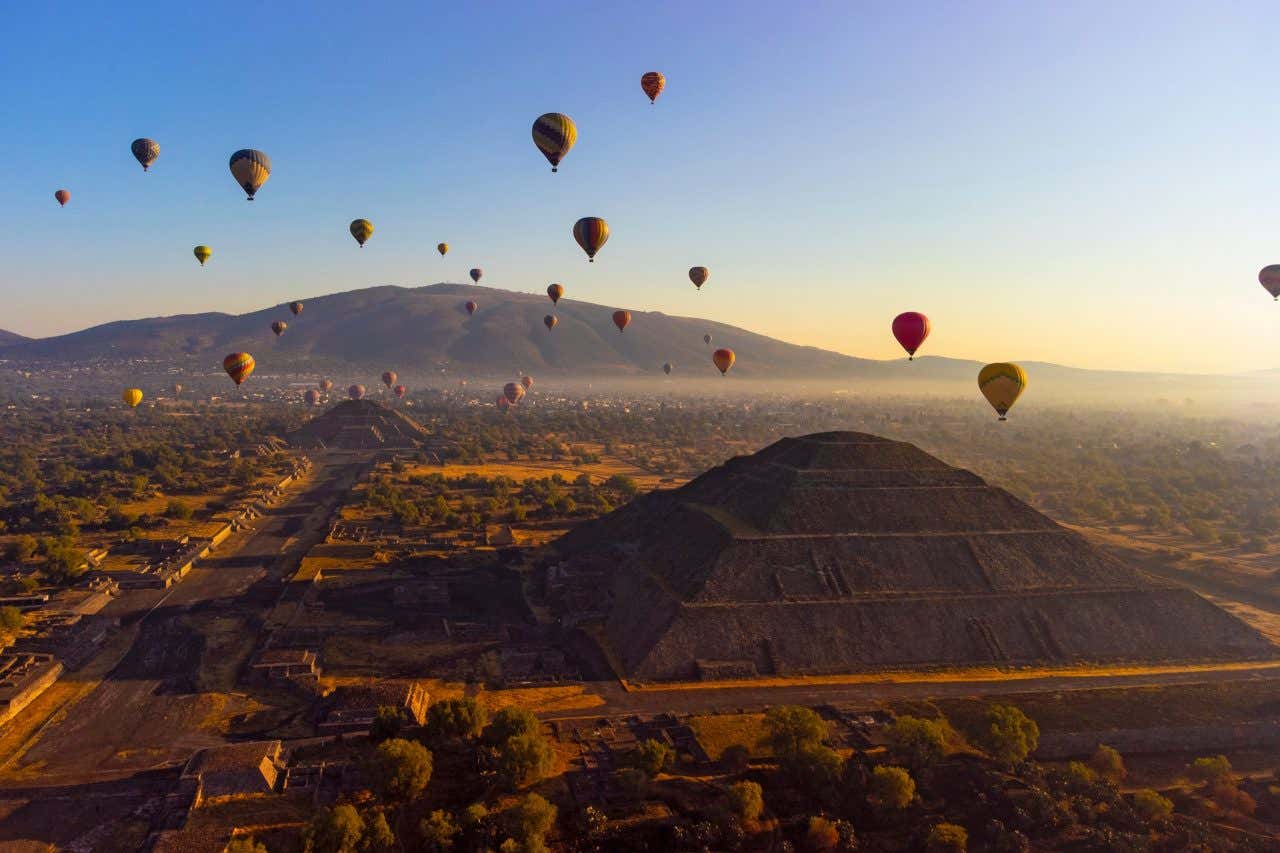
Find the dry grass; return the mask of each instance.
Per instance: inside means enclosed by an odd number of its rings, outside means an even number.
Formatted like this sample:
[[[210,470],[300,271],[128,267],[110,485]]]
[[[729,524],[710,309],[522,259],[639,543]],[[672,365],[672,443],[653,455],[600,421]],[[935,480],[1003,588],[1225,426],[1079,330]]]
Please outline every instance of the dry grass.
[[[564,685],[559,686],[520,688],[479,692],[475,697],[492,713],[507,707],[521,707],[536,713],[590,709],[605,704],[603,697],[587,691],[583,685]]]
[[[773,756],[771,750],[760,743],[764,733],[764,714],[726,714],[691,717],[688,723],[712,760],[719,760],[724,750],[729,746],[740,745],[747,747],[753,757],[764,758]]]

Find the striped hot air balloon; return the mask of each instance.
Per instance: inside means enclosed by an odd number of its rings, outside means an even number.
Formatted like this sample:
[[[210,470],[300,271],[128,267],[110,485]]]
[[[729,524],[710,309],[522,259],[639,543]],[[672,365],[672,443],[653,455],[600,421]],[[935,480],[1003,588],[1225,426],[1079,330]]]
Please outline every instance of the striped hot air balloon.
[[[248,352],[236,352],[226,356],[223,361],[223,368],[237,386],[241,385],[252,373],[257,365],[254,359]]]
[[[709,279],[709,268],[702,266],[695,266],[690,269],[688,274],[690,279],[699,290],[704,283]]]
[[[334,387],[334,383],[330,378],[325,378],[318,383],[319,389],[323,392],[328,392]]]
[[[516,382],[507,382],[503,389],[503,394],[507,401],[513,404],[519,402],[525,395],[525,388],[520,384]]]
[[[1007,420],[1007,414],[1027,386],[1027,375],[1021,367],[1013,363],[992,363],[982,368],[978,377],[978,385],[983,395],[995,410],[1001,421]]]
[[[160,152],[160,146],[155,140],[147,138],[137,138],[131,144],[131,152],[141,165],[145,172],[149,170],[149,166],[155,162]]]
[[[318,406],[321,401],[321,393],[316,389],[308,389],[305,394],[305,399],[308,405],[313,406]]]
[[[570,117],[561,113],[546,113],[535,120],[532,129],[532,137],[535,144],[551,165],[553,173],[558,171],[558,167],[563,157],[567,155],[574,145],[577,138],[576,126]]]
[[[673,369],[673,365],[669,362],[665,362],[662,368],[665,374],[669,376]]]
[[[558,324],[558,318],[553,315],[549,314],[544,316],[543,321],[544,324],[549,331],[553,329]]]
[[[353,384],[348,389],[348,395],[351,400],[362,400],[366,393],[366,388],[361,384]]]
[[[288,327],[286,322],[277,320],[271,323],[271,329],[277,337],[281,336]]]
[[[229,165],[231,173],[239,186],[246,192],[248,201],[254,200],[255,194],[265,183],[269,179],[271,171],[271,162],[269,158],[264,152],[252,149],[242,149],[237,151],[231,156]]]
[[[474,314],[478,308],[478,304],[474,301],[467,301],[464,306],[469,316]]]
[[[361,218],[351,221],[349,228],[350,232],[362,249],[374,232],[374,226],[369,220]]]
[[[530,390],[534,382],[533,378],[529,375],[525,375],[520,380],[521,384],[526,391]]]
[[[641,82],[642,91],[650,98],[651,104],[655,103],[657,98],[661,93],[665,87],[665,77],[660,73],[653,70],[642,75]]]
[[[596,254],[607,241],[610,235],[609,226],[604,219],[597,217],[585,217],[578,220],[573,227],[573,237],[588,256],[589,261],[593,262]]]
[[[733,366],[736,360],[736,356],[732,349],[724,348],[715,350],[712,357],[713,362],[723,375]]]
[[[562,285],[558,283],[553,283],[547,287],[547,293],[553,304],[558,304],[559,299],[563,297],[565,291]]]
[[[398,384],[392,389],[395,396],[399,399],[403,399],[407,392],[407,387],[402,384]]]
[[[198,245],[193,250],[193,254],[200,264],[203,267],[210,258],[212,254],[211,248],[205,245]]]
[[[304,306],[301,301],[296,301],[289,304],[290,310],[294,316],[298,316],[303,310]]]
[[[446,255],[449,250],[449,244],[442,242],[437,245],[437,250],[441,256]]]

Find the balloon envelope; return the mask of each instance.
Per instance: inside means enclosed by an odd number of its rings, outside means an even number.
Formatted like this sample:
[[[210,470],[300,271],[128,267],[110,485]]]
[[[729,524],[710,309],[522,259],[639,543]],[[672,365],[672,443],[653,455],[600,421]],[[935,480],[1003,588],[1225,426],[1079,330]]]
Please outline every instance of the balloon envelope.
[[[247,200],[252,201],[256,193],[265,183],[269,178],[271,170],[271,163],[269,157],[263,152],[252,149],[242,149],[237,151],[231,156],[229,166],[234,179],[247,194]]]
[[[562,285],[558,283],[553,283],[547,287],[547,293],[553,304],[558,304],[558,300],[564,295],[564,289]]]
[[[670,375],[673,368],[672,363],[668,362],[663,365],[662,369],[666,375]]]
[[[308,404],[312,406],[318,406],[321,400],[321,393],[316,389],[308,389],[305,395],[305,399]]]
[[[289,325],[283,321],[274,321],[271,325],[271,329],[277,337],[283,334]]]
[[[563,157],[567,155],[574,145],[577,138],[576,126],[570,117],[561,113],[547,113],[535,120],[532,129],[532,137],[535,144],[552,166],[552,171],[557,172],[557,168]]]
[[[184,387],[180,383],[175,383],[172,387],[172,392],[176,395],[180,395]]]
[[[252,373],[257,365],[250,353],[242,352],[228,354],[223,361],[223,368],[237,386],[241,385]]]
[[[394,393],[396,397],[401,399],[407,394],[407,389],[405,385],[401,384],[397,384],[393,389],[393,393]]]
[[[289,307],[293,315],[296,316],[302,312],[304,307],[303,303],[299,301],[294,302],[290,303]]]
[[[732,349],[725,348],[715,350],[712,358],[713,362],[723,375],[733,366],[736,360],[736,356]]]
[[[699,290],[709,277],[709,268],[701,266],[696,266],[689,269],[689,278]]]
[[[381,378],[384,384],[389,388],[395,384],[397,380],[397,374],[393,371],[387,371],[383,373]]]
[[[980,370],[978,378],[978,385],[983,395],[999,415],[1000,420],[1006,420],[1007,413],[1019,397],[1027,385],[1027,376],[1021,367],[1013,363],[995,363],[987,365]]]
[[[446,255],[449,250],[449,244],[441,242],[437,246],[437,250],[441,256]]]
[[[703,341],[704,339],[704,344],[708,345],[712,342],[712,337],[710,333],[706,333],[708,334],[704,334]]]
[[[588,256],[589,261],[593,262],[595,255],[607,241],[610,235],[609,226],[604,219],[597,217],[585,217],[578,220],[573,227],[573,237]]]
[[[325,378],[319,382],[319,389],[324,392],[328,392],[333,388],[334,384],[331,379]]]
[[[469,301],[465,303],[465,309],[469,315],[473,315],[478,308],[478,304],[474,301]]]
[[[349,231],[362,248],[374,231],[374,226],[368,219],[355,219],[350,224]]]
[[[660,73],[653,70],[642,75],[641,82],[642,91],[649,97],[652,103],[654,103],[665,87],[665,77]]]
[[[469,271],[469,274],[474,283],[478,283],[483,275],[483,270],[480,268],[474,268]]]
[[[132,409],[141,403],[143,397],[143,393],[140,389],[134,388],[128,388],[123,391],[122,396],[123,402]]]
[[[930,324],[928,319],[924,314],[917,312],[906,312],[896,316],[892,323],[892,333],[911,359],[930,333]]]
[[[212,254],[212,251],[210,247],[203,245],[199,245],[192,250],[195,257],[199,262],[203,267]]]
[[[1264,267],[1259,274],[1259,280],[1263,287],[1276,299],[1280,299],[1280,264],[1274,264]]]
[[[54,194],[55,199],[59,202],[60,206],[65,206],[70,199],[71,195],[69,191],[65,189],[59,189]]]
[[[517,403],[525,394],[525,389],[521,384],[514,382],[508,382],[503,389],[503,394],[506,400],[510,403]]]
[[[522,377],[520,381],[522,385],[526,391],[530,389],[534,383],[533,377],[527,375]]]
[[[612,313],[612,321],[621,333],[631,322],[631,316],[629,311],[623,310],[618,310]]]
[[[349,398],[353,400],[360,400],[366,395],[366,387],[360,384],[354,384],[349,387],[348,392]]]
[[[131,151],[145,171],[149,170],[149,166],[157,159],[160,151],[160,146],[155,140],[147,138],[140,138],[134,140],[131,144]]]
[[[548,330],[552,330],[558,323],[558,317],[549,314],[544,316],[543,322]]]

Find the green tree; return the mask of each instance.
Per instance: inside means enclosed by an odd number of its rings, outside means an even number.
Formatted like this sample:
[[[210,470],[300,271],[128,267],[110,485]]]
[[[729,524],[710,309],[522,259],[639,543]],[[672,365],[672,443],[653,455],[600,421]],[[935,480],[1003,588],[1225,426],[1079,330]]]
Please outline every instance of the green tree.
[[[356,853],[365,828],[364,822],[353,805],[343,804],[330,809],[323,809],[315,815],[303,833],[304,853]]]
[[[827,725],[813,710],[799,706],[774,706],[767,711],[764,722],[766,731],[762,742],[769,747],[778,758],[782,759],[799,754],[806,747],[822,743],[828,735]]]
[[[268,853],[267,848],[262,844],[258,842],[251,836],[240,836],[230,840],[224,849],[224,853]]]
[[[967,851],[968,839],[968,833],[963,827],[956,824],[943,822],[935,825],[931,830],[927,838],[928,849],[937,853],[951,853],[951,851]]]
[[[498,711],[483,731],[482,736],[485,743],[492,746],[498,746],[516,736],[528,734],[538,735],[541,731],[541,724],[533,713],[525,708],[509,707]]]
[[[509,835],[516,839],[525,849],[540,849],[547,834],[555,824],[557,813],[556,807],[538,794],[530,793],[504,814],[504,824]]]
[[[889,729],[888,738],[890,749],[908,767],[917,771],[929,768],[946,754],[949,733],[946,723],[905,715],[897,718]]]
[[[996,761],[1011,766],[1024,760],[1038,745],[1039,730],[1037,724],[1016,707],[1007,705],[993,704],[987,708],[983,728],[979,733],[979,745]]]
[[[11,635],[19,631],[25,626],[26,618],[22,611],[17,606],[4,606],[0,608],[0,631]]]
[[[432,740],[438,742],[454,739],[464,739],[478,736],[484,728],[486,717],[484,708],[472,698],[444,700],[431,705],[428,710],[427,731]]]
[[[762,788],[758,783],[750,781],[744,781],[733,784],[729,789],[726,796],[726,805],[729,812],[743,821],[756,821],[764,810],[763,792]]]
[[[432,775],[433,764],[431,752],[419,743],[398,738],[385,741],[378,745],[369,763],[369,777],[374,789],[383,800],[394,805],[401,805],[417,799],[425,789]]]
[[[1142,789],[1135,792],[1132,796],[1132,804],[1136,812],[1148,823],[1155,823],[1165,820],[1170,817],[1173,811],[1173,802],[1151,789]]]
[[[5,558],[13,562],[25,562],[29,560],[35,555],[37,548],[37,541],[33,536],[24,534],[16,537],[7,544],[5,550]]]
[[[1223,754],[1213,757],[1201,757],[1194,760],[1188,768],[1188,777],[1196,782],[1214,785],[1226,781],[1230,781],[1232,769],[1229,761]]]
[[[631,764],[645,772],[648,776],[653,777],[670,766],[674,758],[674,751],[669,745],[654,739],[647,739],[637,744],[631,755]]]
[[[1123,780],[1127,773],[1121,754],[1113,748],[1101,743],[1089,761],[1089,765],[1100,777],[1117,784]]]
[[[434,810],[420,824],[420,831],[426,850],[430,853],[447,853],[453,849],[457,838],[461,834],[461,829],[449,812],[442,810]]]
[[[366,819],[360,842],[360,853],[391,853],[397,846],[396,838],[389,825],[384,814],[379,811]]]
[[[404,721],[404,716],[400,708],[393,706],[380,706],[370,727],[370,739],[376,742],[380,742],[398,737],[403,727]]]
[[[732,774],[739,774],[744,772],[748,769],[750,760],[750,750],[746,746],[739,744],[734,744],[727,747],[722,751],[720,759],[727,771]]]
[[[548,741],[538,733],[528,733],[517,735],[505,741],[498,749],[498,768],[501,775],[512,785],[522,785],[545,778],[554,766],[554,750]]]
[[[915,782],[905,768],[893,766],[878,766],[873,769],[869,784],[869,793],[874,802],[884,808],[894,811],[903,809],[913,801],[916,791]]]

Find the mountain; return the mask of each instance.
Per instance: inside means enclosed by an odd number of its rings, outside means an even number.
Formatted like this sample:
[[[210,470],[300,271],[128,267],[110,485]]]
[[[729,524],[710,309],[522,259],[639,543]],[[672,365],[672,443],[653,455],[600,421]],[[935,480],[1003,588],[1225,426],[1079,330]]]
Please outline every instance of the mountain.
[[[563,560],[548,571],[548,589],[561,620],[568,624],[601,621],[606,654],[632,679],[680,679],[851,672],[888,668],[1257,658],[1274,654],[1276,648],[1251,627],[1192,592],[1156,581],[1105,553],[1006,492],[907,443],[854,432],[831,432],[781,440],[751,456],[737,457],[675,490],[653,492],[610,514],[572,530],[554,545]]]
[[[31,339],[21,335],[6,330],[0,329],[0,348],[6,347],[30,341]]]

